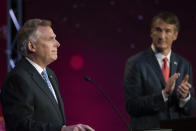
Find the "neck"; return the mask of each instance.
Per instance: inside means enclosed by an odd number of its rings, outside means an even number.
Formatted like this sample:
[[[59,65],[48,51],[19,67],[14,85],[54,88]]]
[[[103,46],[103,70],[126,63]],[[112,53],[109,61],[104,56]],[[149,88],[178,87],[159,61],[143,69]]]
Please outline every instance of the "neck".
[[[27,57],[34,62],[39,65],[42,69],[47,68],[45,67],[49,64],[46,64],[42,61],[39,59],[38,59],[33,55],[28,55]]]
[[[157,52],[162,54],[162,55],[166,56],[170,53],[171,49],[161,49],[155,48],[155,52],[156,50]]]
[[[163,50],[165,51],[161,51],[160,53],[165,56],[167,56],[169,54],[170,50]]]
[[[166,49],[157,48],[152,44],[151,43],[151,47],[154,52],[160,53],[165,56],[166,56],[170,53],[171,49],[172,48]]]

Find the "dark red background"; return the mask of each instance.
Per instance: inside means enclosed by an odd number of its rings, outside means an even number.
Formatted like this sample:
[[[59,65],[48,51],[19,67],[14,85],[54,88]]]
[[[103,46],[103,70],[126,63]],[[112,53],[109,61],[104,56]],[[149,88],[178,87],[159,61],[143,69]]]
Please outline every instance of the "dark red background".
[[[49,66],[55,71],[59,81],[59,86],[65,105],[67,124],[85,123],[90,125],[98,131],[123,131],[127,129],[114,111],[113,111],[112,107],[105,99],[95,86],[84,81],[84,75],[88,75],[94,80],[99,83],[123,115],[128,122],[129,118],[125,110],[125,105],[123,83],[124,67],[127,58],[132,55],[149,47],[151,43],[150,32],[150,23],[152,17],[161,11],[170,11],[176,13],[181,22],[181,28],[178,39],[174,44],[173,50],[186,58],[192,63],[195,76],[196,71],[196,62],[194,57],[195,47],[196,21],[195,8],[196,2],[193,1],[189,3],[184,1],[154,0],[85,0],[24,0],[24,20],[32,18],[41,18],[53,20],[54,30],[57,35],[57,39],[61,44],[59,51],[59,59]],[[5,53],[5,46],[0,45],[1,49],[1,58]],[[5,68],[6,62],[1,62],[1,69]],[[4,78],[4,73],[1,73],[0,77]]]

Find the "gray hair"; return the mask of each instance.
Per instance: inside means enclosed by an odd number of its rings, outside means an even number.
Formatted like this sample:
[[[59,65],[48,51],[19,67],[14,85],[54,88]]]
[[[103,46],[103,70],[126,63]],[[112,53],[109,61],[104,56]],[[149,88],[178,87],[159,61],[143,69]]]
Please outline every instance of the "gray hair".
[[[36,42],[38,35],[39,37],[38,33],[38,29],[37,31],[38,26],[52,26],[52,25],[51,21],[47,20],[37,19],[31,19],[27,21],[26,21],[23,27],[22,26],[18,33],[17,46],[17,47],[19,50],[21,54],[21,55],[26,56],[30,53],[27,47],[29,41]]]

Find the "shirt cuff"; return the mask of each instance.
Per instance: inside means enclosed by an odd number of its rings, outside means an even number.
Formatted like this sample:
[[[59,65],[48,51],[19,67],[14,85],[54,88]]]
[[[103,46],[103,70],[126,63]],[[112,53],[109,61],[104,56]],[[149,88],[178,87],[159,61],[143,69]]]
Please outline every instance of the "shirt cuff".
[[[191,96],[190,92],[187,98],[180,98],[179,107],[181,107],[181,108],[185,106],[186,103],[190,100]]]
[[[166,102],[168,101],[168,98],[165,97],[164,94],[164,90],[162,90],[162,95],[165,103]]]

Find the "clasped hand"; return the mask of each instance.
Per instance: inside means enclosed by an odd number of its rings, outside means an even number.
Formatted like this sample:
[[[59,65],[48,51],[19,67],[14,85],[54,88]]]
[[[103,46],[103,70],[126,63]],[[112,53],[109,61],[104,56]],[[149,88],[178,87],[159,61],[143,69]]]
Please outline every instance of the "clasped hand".
[[[181,98],[187,98],[189,94],[189,89],[192,87],[190,83],[188,83],[189,75],[187,74],[184,78],[180,85],[179,85],[177,90]],[[175,87],[176,81],[179,77],[180,75],[180,73],[176,73],[170,77],[168,81],[164,90],[164,94],[166,98],[167,96],[167,99],[169,95],[171,95]]]
[[[183,80],[180,85],[179,85],[177,90],[180,95],[181,99],[182,97],[183,99],[188,97],[189,93],[189,89],[192,87],[190,83],[188,83],[189,75],[187,74]]]

